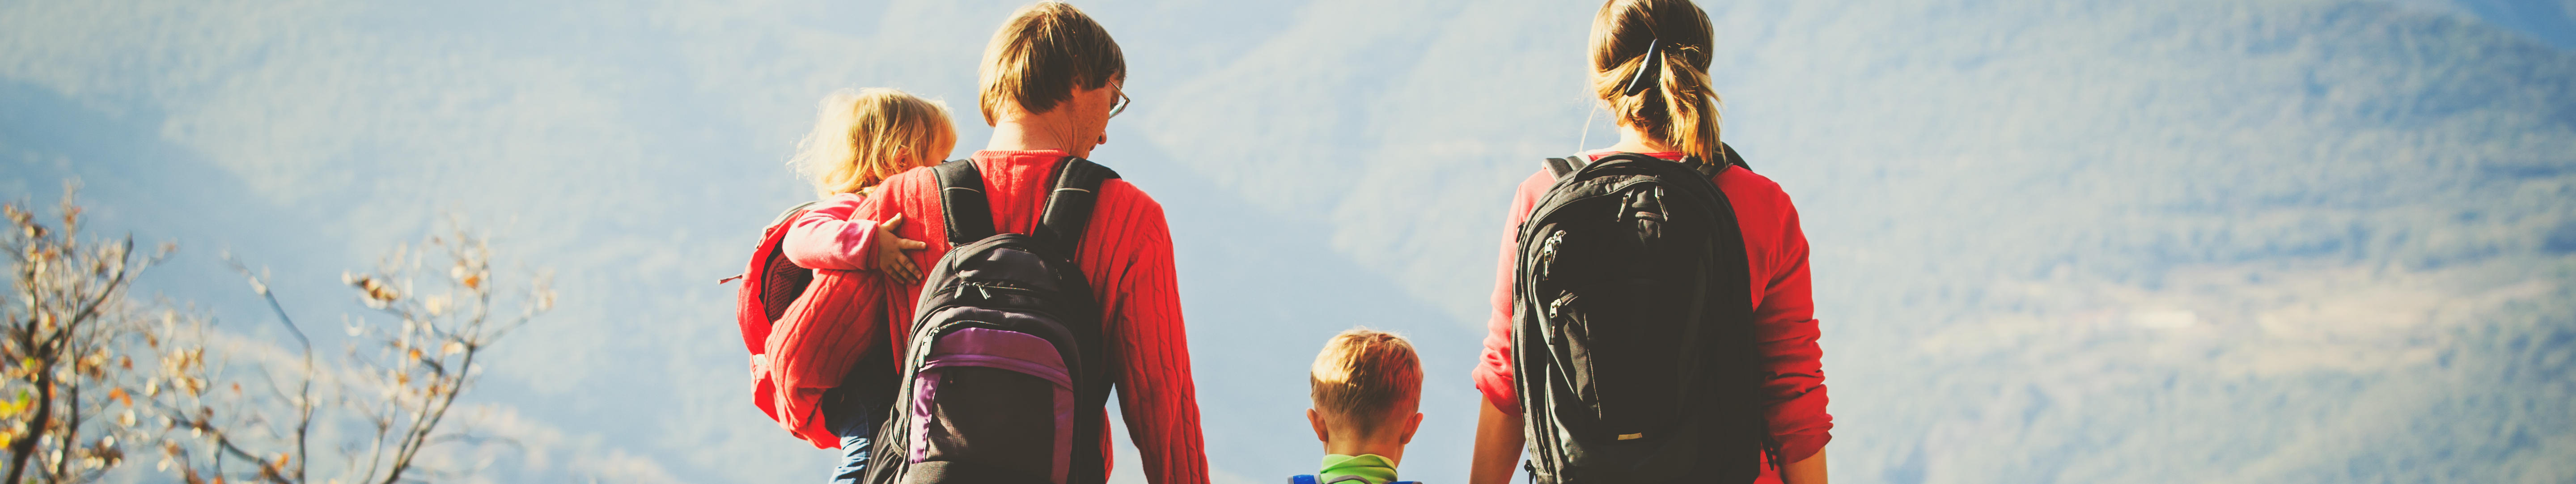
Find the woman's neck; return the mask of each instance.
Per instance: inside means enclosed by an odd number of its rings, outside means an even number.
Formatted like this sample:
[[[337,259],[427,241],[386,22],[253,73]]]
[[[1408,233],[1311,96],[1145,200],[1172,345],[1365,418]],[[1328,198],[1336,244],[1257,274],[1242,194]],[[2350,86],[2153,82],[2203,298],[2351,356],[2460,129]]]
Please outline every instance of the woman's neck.
[[[1608,149],[1620,152],[1647,153],[1668,153],[1681,151],[1679,149],[1666,144],[1648,135],[1644,130],[1622,123],[1619,127],[1619,141]]]

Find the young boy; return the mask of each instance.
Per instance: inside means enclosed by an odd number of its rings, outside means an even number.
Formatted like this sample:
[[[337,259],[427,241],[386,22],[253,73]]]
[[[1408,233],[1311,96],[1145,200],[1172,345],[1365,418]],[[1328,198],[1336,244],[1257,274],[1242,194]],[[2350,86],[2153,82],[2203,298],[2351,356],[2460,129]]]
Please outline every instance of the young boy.
[[[1326,484],[1336,483],[1383,484],[1397,482],[1396,467],[1423,417],[1418,408],[1422,374],[1418,357],[1408,342],[1395,334],[1355,327],[1330,339],[1310,369],[1310,393],[1313,405],[1306,413],[1327,454],[1314,482]]]

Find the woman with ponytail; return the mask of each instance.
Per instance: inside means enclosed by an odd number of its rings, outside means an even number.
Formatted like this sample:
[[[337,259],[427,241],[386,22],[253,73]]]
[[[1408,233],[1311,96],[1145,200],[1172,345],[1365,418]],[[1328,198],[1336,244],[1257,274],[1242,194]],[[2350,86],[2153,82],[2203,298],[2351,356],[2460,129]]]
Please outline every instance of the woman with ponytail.
[[[1818,322],[1813,319],[1807,247],[1793,204],[1777,183],[1744,167],[1717,170],[1713,180],[1732,207],[1743,241],[1751,292],[1754,347],[1763,379],[1758,391],[1760,412],[1768,429],[1768,454],[1756,482],[1827,483],[1824,450],[1832,426],[1821,369]],[[1590,41],[1590,88],[1619,126],[1619,140],[1609,147],[1577,154],[1590,160],[1629,152],[1689,163],[1730,163],[1734,154],[1720,142],[1719,98],[1709,84],[1713,31],[1706,13],[1688,0],[1610,0],[1597,12]],[[1483,395],[1470,480],[1474,484],[1506,484],[1519,463],[1525,446],[1525,416],[1515,384],[1513,353],[1515,269],[1520,229],[1537,202],[1556,181],[1553,171],[1541,168],[1518,187],[1503,238],[1488,334],[1473,380]]]

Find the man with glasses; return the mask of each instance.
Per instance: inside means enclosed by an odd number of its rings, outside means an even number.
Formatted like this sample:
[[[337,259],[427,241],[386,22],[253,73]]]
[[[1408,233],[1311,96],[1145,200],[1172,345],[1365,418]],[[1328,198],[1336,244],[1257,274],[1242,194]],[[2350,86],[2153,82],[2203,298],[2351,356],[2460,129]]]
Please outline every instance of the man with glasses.
[[[1090,157],[1093,147],[1106,143],[1105,124],[1131,104],[1122,89],[1126,72],[1120,48],[1098,23],[1071,5],[1050,1],[1023,7],[992,37],[981,62],[979,108],[994,134],[985,147],[970,157],[982,181],[996,231],[1033,233],[1053,183],[1049,176],[1059,164]],[[1162,207],[1147,194],[1122,179],[1110,178],[1098,184],[1094,209],[1073,256],[1101,308],[1102,347],[1123,415],[1149,481],[1158,484],[1201,484],[1208,482],[1193,381],[1174,273],[1171,243]],[[869,437],[884,418],[892,393],[871,391],[896,370],[881,354],[901,354],[921,286],[893,283],[875,272],[853,272],[817,279],[815,285],[845,279],[860,287],[860,323],[780,331],[772,337],[773,353],[819,355],[805,358],[777,357],[774,373],[821,384],[785,383],[796,391],[823,392],[839,386],[821,404],[826,424],[842,437],[845,464],[835,471],[835,482],[853,482],[864,473]],[[911,221],[894,230],[897,237],[928,242],[928,249],[912,252],[913,262],[927,268],[951,250],[935,169],[917,169],[888,178],[852,215],[853,219],[890,220],[899,215]],[[1103,452],[1098,462],[1074,462],[1077,476],[1096,468],[1105,481],[1112,452]]]

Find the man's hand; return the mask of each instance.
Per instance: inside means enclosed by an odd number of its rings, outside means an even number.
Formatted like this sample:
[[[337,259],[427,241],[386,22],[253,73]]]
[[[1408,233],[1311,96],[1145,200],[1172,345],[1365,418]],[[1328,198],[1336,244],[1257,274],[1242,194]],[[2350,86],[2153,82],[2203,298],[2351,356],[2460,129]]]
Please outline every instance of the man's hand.
[[[892,231],[904,222],[903,214],[897,214],[876,226],[877,251],[871,259],[871,264],[895,283],[908,285],[917,282],[921,276],[921,271],[903,251],[923,250],[928,246],[924,242],[897,237]]]

